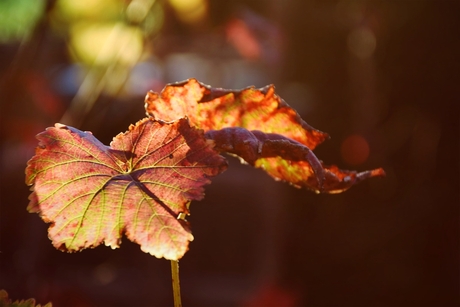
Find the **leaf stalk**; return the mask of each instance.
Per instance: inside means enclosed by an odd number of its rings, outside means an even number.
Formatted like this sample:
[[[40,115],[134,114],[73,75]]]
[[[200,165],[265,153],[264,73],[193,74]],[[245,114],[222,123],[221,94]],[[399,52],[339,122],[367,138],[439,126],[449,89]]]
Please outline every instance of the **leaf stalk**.
[[[172,283],[173,293],[174,303],[174,307],[182,307],[180,290],[179,269],[179,262],[175,260],[171,260],[171,269]]]

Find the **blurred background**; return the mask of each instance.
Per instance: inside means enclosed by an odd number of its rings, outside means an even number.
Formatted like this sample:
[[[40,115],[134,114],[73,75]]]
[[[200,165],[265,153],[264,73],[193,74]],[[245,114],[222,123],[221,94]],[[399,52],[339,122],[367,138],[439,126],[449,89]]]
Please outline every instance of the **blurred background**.
[[[207,186],[205,200],[192,203],[190,219],[195,239],[180,263],[183,306],[459,306],[459,141],[460,1],[290,0],[0,0],[0,289],[6,289],[13,299],[35,297],[39,303],[53,302],[53,306],[172,306],[169,262],[143,253],[138,246],[125,239],[119,250],[102,247],[70,255],[54,249],[47,237],[47,226],[37,215],[26,212],[29,189],[24,183],[24,170],[37,144],[35,135],[58,122],[91,132],[107,145],[115,135],[145,116],[143,99],[148,90],[160,91],[165,84],[193,77],[214,87],[237,88],[275,84],[278,94],[294,107],[308,123],[332,136],[314,151],[321,160],[345,169],[364,170],[383,166],[388,177],[369,180],[340,195],[317,195],[276,182],[261,172],[230,159],[230,169]]]

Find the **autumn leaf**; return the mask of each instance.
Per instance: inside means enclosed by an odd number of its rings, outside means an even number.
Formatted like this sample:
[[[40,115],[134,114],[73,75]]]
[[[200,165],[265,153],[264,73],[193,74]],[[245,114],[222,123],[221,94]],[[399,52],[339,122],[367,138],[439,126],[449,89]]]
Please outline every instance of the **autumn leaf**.
[[[104,145],[91,134],[62,124],[57,124],[38,135],[39,145],[34,156],[28,163],[26,170],[26,183],[33,186],[28,208],[29,212],[38,212],[44,221],[50,223],[49,236],[56,248],[71,252],[98,246],[103,242],[113,248],[119,247],[123,232],[132,241],[138,243],[143,251],[160,258],[179,260],[188,249],[188,244],[193,238],[187,221],[183,220],[182,216],[189,214],[188,205],[191,200],[200,200],[203,196],[203,185],[209,184],[209,178],[218,174],[226,169],[226,160],[212,148],[212,142],[204,138],[202,131],[191,127],[186,119],[180,119],[171,123],[166,123],[147,118],[131,126],[127,132],[119,134],[114,138],[109,147]]]
[[[186,116],[190,119],[190,124],[206,131],[211,130],[218,130],[228,127],[239,127],[251,130],[259,130],[266,133],[274,133],[282,135],[305,145],[313,150],[316,146],[328,138],[328,134],[313,128],[304,121],[295,110],[276,94],[274,86],[270,85],[260,89],[250,87],[239,90],[232,90],[217,88],[213,88],[194,79],[190,79],[186,81],[167,85],[160,94],[151,91],[147,93],[145,100],[145,106],[147,114],[155,118],[167,121],[173,121]]]
[[[252,166],[261,167],[266,170],[270,170],[269,174],[276,178],[287,181],[296,186],[304,186],[310,189],[318,192],[339,193],[348,189],[355,184],[371,177],[382,176],[385,174],[382,169],[360,172],[341,170],[334,166],[325,166],[314,154],[309,148],[293,140],[277,134],[264,133],[260,131],[249,131],[243,128],[235,127],[231,127],[218,130],[209,130],[204,135],[215,142],[215,149],[224,152],[236,155]]]
[[[0,307],[41,307],[41,305],[40,304],[36,305],[36,301],[33,298],[25,300],[17,300],[13,302],[12,300],[8,298],[8,293],[4,290],[0,290]],[[48,303],[45,305],[42,306],[44,307],[52,307],[52,303]]]
[[[150,91],[147,95],[145,101],[146,112],[151,117],[169,121],[185,116],[189,118],[191,124],[205,131],[206,137],[215,141],[217,150],[237,155],[250,165],[264,169],[267,173],[276,179],[285,181],[297,187],[305,187],[319,193],[339,193],[367,178],[385,175],[383,169],[361,172],[341,170],[335,166],[324,165],[312,152],[314,148],[328,138],[327,134],[315,129],[302,120],[298,113],[276,94],[273,85],[258,89],[251,87],[239,90],[231,90],[211,87],[203,84],[193,78],[183,82],[167,85],[160,94]]]

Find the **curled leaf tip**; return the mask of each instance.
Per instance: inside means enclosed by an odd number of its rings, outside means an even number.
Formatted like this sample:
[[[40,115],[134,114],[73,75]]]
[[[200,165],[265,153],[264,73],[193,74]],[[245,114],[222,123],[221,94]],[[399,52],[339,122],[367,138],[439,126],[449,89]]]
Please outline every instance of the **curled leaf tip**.
[[[383,168],[377,168],[377,169],[366,171],[358,173],[357,177],[359,178],[359,181],[374,177],[385,177],[386,175],[386,174]]]

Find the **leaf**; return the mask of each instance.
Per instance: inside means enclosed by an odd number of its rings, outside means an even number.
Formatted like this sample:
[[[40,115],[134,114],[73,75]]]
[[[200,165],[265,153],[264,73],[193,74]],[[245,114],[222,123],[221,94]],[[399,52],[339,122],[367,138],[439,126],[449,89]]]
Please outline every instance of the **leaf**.
[[[189,118],[191,125],[204,130],[217,130],[228,127],[239,127],[251,130],[258,130],[268,133],[276,133],[294,140],[312,149],[329,137],[328,134],[315,129],[302,120],[298,113],[276,94],[274,86],[270,85],[260,89],[250,87],[239,90],[232,90],[217,88],[213,88],[194,79],[190,79],[186,81],[167,85],[160,94],[151,91],[147,93],[145,100],[146,111],[149,116],[166,121],[173,121],[185,116]]]
[[[270,174],[276,178],[281,178],[297,186],[304,186],[315,191],[331,193],[339,193],[346,190],[355,184],[367,178],[378,176],[384,176],[384,171],[380,169],[358,173],[354,171],[339,170],[336,166],[325,166],[313,153],[309,148],[293,140],[278,134],[264,133],[260,131],[249,131],[243,128],[235,127],[230,127],[219,130],[211,130],[206,132],[204,136],[215,141],[215,149],[224,152],[236,155],[252,166],[261,167],[266,170],[270,168]]]
[[[215,88],[202,84],[193,78],[183,82],[167,85],[159,95],[151,91],[146,95],[145,106],[147,114],[152,117],[168,121],[172,121],[180,117],[187,116],[191,124],[205,131],[206,137],[214,140],[219,151],[235,154],[251,165],[264,169],[267,173],[276,179],[286,181],[297,187],[305,187],[319,193],[338,193],[367,178],[385,175],[383,169],[379,169],[358,173],[354,171],[340,170],[335,166],[324,165],[312,152],[315,147],[328,138],[327,134],[315,129],[302,120],[296,111],[275,93],[273,84],[260,89],[252,87],[239,90],[232,90]]]
[[[50,222],[49,236],[56,248],[72,252],[91,247],[95,247],[102,243],[113,248],[118,248],[124,231],[130,240],[139,244],[142,250],[159,258],[163,257],[172,260],[179,260],[188,249],[188,242],[194,240],[187,222],[179,217],[189,214],[188,205],[191,200],[200,200],[203,196],[203,185],[210,183],[208,178],[217,175],[226,169],[226,160],[212,149],[212,143],[204,138],[202,131],[191,127],[185,118],[168,124],[149,118],[145,118],[114,138],[109,147],[104,145],[89,133],[59,123],[36,136],[40,142],[35,155],[28,163],[26,170],[26,183],[33,186],[28,208],[29,212],[38,212],[45,222]]]
[[[12,300],[8,298],[8,294],[4,289],[0,290],[0,307],[41,307],[41,305],[40,304],[36,305],[35,299],[19,300],[12,302]],[[42,307],[52,307],[52,303],[47,303],[47,304]]]

